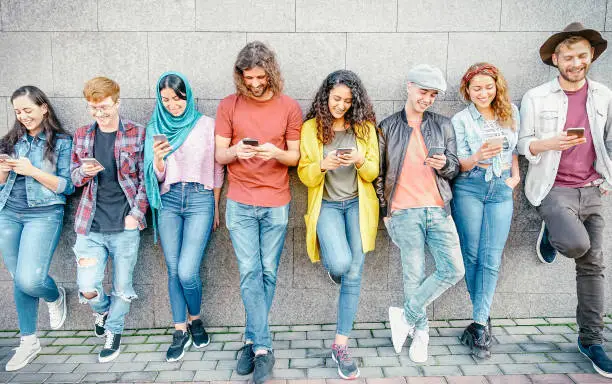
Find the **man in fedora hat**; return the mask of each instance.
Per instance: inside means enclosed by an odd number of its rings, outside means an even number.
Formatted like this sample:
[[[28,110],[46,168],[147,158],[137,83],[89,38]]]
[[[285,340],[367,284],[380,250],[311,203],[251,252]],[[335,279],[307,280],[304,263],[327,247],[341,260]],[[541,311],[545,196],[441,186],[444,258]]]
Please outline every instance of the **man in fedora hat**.
[[[561,32],[551,36],[540,48],[540,56],[544,63],[558,68],[559,75],[551,81],[528,91],[524,96],[521,105],[521,126],[519,137],[518,150],[530,162],[525,185],[526,198],[535,206],[543,221],[536,249],[538,257],[543,263],[553,263],[558,252],[575,260],[578,304],[576,317],[579,328],[578,346],[580,351],[591,360],[596,371],[606,377],[612,377],[612,364],[603,347],[605,277],[604,277],[602,196],[612,189],[612,93],[609,88],[586,77],[592,62],[596,60],[607,47],[607,41],[596,30],[586,29],[581,23],[572,23]]]

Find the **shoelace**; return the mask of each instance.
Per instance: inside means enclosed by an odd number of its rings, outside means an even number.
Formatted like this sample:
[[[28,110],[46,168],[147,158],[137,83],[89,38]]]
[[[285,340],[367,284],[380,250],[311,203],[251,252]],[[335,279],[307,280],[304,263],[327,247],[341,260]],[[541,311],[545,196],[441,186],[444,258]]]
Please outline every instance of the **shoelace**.
[[[345,346],[339,346],[336,350],[337,356],[340,361],[350,361],[353,359],[352,358],[349,351],[348,350],[348,346],[344,345]]]
[[[173,334],[173,340],[172,344],[173,346],[177,346],[180,345],[183,337],[183,333],[176,332],[174,333]]]
[[[114,339],[114,335],[111,331],[107,330],[106,331],[106,339],[104,347],[104,349],[108,349],[112,348]]]
[[[95,313],[93,315],[95,318],[95,325],[102,327],[104,326],[104,316],[103,314]]]

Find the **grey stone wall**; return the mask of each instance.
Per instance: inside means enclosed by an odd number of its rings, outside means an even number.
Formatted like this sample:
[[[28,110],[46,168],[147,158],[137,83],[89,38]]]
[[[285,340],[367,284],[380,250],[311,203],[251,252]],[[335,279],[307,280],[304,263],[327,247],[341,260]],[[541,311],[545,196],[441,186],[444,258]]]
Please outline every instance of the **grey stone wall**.
[[[505,0],[265,0],[242,2],[231,0],[129,0],[0,0],[0,133],[6,132],[14,118],[8,98],[14,89],[25,84],[35,84],[48,93],[64,125],[71,130],[89,121],[81,95],[82,84],[92,76],[103,75],[116,79],[122,86],[122,114],[145,124],[153,109],[154,86],[159,75],[166,70],[180,70],[190,78],[201,111],[213,117],[219,100],[233,91],[231,72],[237,52],[246,42],[257,39],[268,42],[277,52],[286,82],[286,93],[299,100],[304,109],[327,73],[343,67],[360,74],[375,104],[379,120],[404,106],[405,75],[412,65],[423,62],[442,67],[451,88],[437,103],[435,109],[449,116],[464,106],[457,96],[459,78],[468,65],[476,61],[489,61],[499,66],[509,81],[513,100],[518,102],[526,90],[550,79],[556,72],[539,61],[538,48],[548,35],[576,19],[612,38],[612,0],[553,0],[547,1]],[[573,262],[562,258],[550,267],[536,262],[534,246],[540,221],[520,190],[516,192],[513,226],[504,257],[499,285],[493,306],[493,317],[573,316],[576,304]],[[305,254],[303,215],[306,208],[306,191],[292,170],[291,182],[293,197],[290,226],[280,268],[277,293],[271,320],[274,324],[334,323],[337,290],[331,286],[321,266],[311,264]],[[214,233],[201,272],[204,282],[203,314],[208,325],[240,325],[245,319],[239,292],[239,275],[226,228]],[[385,320],[387,306],[403,302],[399,254],[381,226],[376,251],[367,256],[358,321]],[[164,264],[160,248],[152,244],[151,230],[144,231],[142,248],[134,280],[139,297],[127,321],[130,327],[168,326],[171,322]],[[90,309],[77,303],[75,282],[76,268],[71,247],[75,238],[72,227],[76,196],[66,210],[65,228],[50,273],[70,292],[70,312],[66,328],[90,327]],[[438,299],[429,309],[433,319],[470,318],[471,308],[463,282]],[[1,329],[17,329],[10,276],[3,265],[0,270]],[[612,85],[612,56],[608,51],[595,63],[591,77]],[[612,295],[607,295],[607,313],[612,312]],[[40,317],[41,326],[48,325],[44,309]],[[612,211],[609,201],[606,205],[607,217]],[[609,266],[611,258],[609,251],[605,257]]]

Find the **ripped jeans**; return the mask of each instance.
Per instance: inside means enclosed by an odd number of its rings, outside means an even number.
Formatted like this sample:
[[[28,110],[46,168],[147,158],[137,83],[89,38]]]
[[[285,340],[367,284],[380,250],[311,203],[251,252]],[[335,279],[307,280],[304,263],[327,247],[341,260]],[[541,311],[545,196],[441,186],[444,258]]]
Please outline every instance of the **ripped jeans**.
[[[137,298],[132,282],[134,269],[137,259],[140,240],[140,234],[138,228],[117,233],[103,233],[91,232],[87,235],[77,234],[77,238],[73,249],[76,255],[77,267],[77,282],[79,290],[79,298],[81,303],[89,303],[93,311],[101,314],[108,312],[105,328],[115,334],[121,334],[124,328],[125,317],[129,311],[131,301]],[[110,296],[105,293],[103,287],[104,275],[109,255],[113,263],[112,291]],[[91,299],[87,299],[82,293],[94,292],[98,295]]]

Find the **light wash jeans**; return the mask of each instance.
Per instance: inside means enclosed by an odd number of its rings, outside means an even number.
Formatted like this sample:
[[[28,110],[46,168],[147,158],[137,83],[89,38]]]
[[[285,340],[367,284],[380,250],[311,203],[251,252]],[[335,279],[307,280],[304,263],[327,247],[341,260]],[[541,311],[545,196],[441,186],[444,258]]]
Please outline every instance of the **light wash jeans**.
[[[16,212],[6,207],[0,211],[0,252],[3,257],[5,265],[13,278],[14,284],[14,296],[21,336],[35,335],[38,316],[38,310],[39,298],[43,298],[46,302],[52,302],[58,300],[59,292],[55,282],[48,274],[53,255],[59,241],[64,211],[64,205],[57,204],[51,212],[45,214],[24,212]]]
[[[452,210],[460,241],[464,264],[466,272],[465,277],[467,287],[473,306],[473,320],[483,325],[487,323],[498,279],[504,247],[509,234],[513,211],[513,190],[503,182],[511,175],[509,170],[503,171],[501,177],[495,177],[489,182],[484,181],[486,170],[476,167],[468,172],[462,172],[455,180],[453,189]]]
[[[103,233],[91,232],[87,235],[78,234],[73,249],[76,256],[77,266],[77,282],[79,290],[79,298],[81,303],[88,303],[94,312],[101,313],[109,312],[104,328],[115,334],[122,334],[125,323],[125,317],[129,311],[132,300],[137,298],[133,285],[133,272],[137,259],[140,240],[140,233],[137,229],[114,233]],[[105,293],[103,288],[104,274],[109,256],[113,263],[112,291],[110,296]],[[82,292],[96,292],[97,296],[91,299],[84,298]]]
[[[161,196],[162,208],[159,212],[158,228],[168,273],[168,290],[174,324],[181,324],[186,322],[186,309],[192,317],[200,314],[202,294],[202,282],[200,276],[200,267],[213,226],[215,204],[213,191],[205,189],[200,183],[176,183],[171,185],[170,190]]]
[[[349,200],[335,202],[323,200],[317,224],[317,235],[321,251],[322,264],[333,276],[341,276],[341,284],[337,312],[337,328],[336,333],[348,337],[352,329],[354,320],[358,307],[363,268],[365,257],[362,246],[359,218],[359,198],[354,198]]]
[[[393,212],[391,217],[386,223],[388,231],[393,242],[399,247],[402,261],[404,292],[404,308],[406,320],[421,330],[427,329],[428,321],[425,308],[445,291],[463,278],[464,271],[459,242],[455,226],[451,216],[447,214],[443,208],[432,207],[400,210]],[[434,259],[436,270],[429,276],[425,275],[425,250],[426,246]]]
[[[245,307],[246,319],[245,339],[253,342],[253,350],[272,350],[272,340],[268,322],[268,317],[276,289],[276,281],[278,268],[287,230],[289,208],[289,204],[279,207],[265,207],[243,204],[227,198],[226,209],[226,223],[237,259],[240,275],[240,286],[242,299]]]

